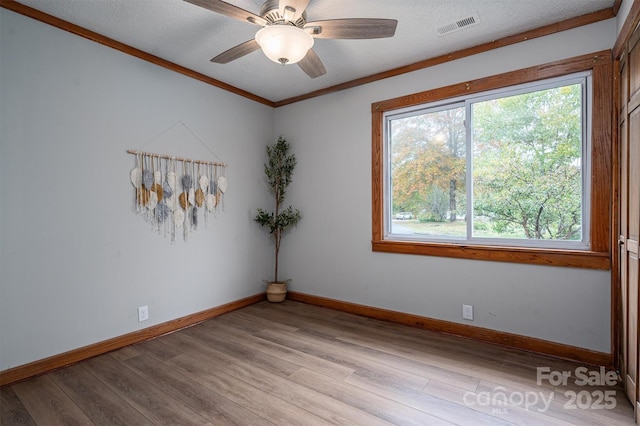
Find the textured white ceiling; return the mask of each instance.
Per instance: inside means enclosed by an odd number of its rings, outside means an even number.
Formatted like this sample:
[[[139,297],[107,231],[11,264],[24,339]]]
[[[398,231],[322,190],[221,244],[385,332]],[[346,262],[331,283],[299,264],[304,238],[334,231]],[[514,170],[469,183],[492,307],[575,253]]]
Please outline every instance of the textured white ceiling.
[[[253,38],[259,27],[224,16],[180,0],[18,0],[23,4],[239,88],[273,101],[285,99],[501,38],[588,13],[612,7],[615,0],[315,0],[311,0],[307,10],[307,21],[341,18],[387,18],[399,20],[394,38],[367,40],[340,40],[316,39],[314,49],[326,67],[326,75],[311,80],[297,65],[282,66],[268,60],[259,50],[227,64],[210,63],[211,58],[236,45]],[[479,14],[480,24],[441,36],[435,29],[475,13]],[[234,5],[259,15],[262,0],[226,0]]]

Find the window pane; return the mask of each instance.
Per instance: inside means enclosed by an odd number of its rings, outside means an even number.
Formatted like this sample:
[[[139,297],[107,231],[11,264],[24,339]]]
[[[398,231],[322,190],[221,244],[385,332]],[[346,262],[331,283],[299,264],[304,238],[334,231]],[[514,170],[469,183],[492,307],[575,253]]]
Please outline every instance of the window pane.
[[[575,84],[556,88],[476,103],[472,105],[473,171],[473,236],[478,237],[541,240],[582,240],[582,85]]]
[[[408,117],[389,120],[391,192],[391,233],[439,238],[466,237],[466,187],[465,183],[466,169],[466,140],[464,122],[465,109],[463,105],[450,108],[430,111]]]

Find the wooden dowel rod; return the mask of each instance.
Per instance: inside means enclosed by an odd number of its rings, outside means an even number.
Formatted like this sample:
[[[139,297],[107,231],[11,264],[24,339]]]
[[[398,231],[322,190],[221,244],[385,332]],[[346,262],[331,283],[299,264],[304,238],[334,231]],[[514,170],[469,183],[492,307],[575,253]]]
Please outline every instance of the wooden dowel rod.
[[[190,162],[198,164],[202,164],[209,165],[226,167],[227,165],[226,163],[222,163],[206,161],[194,160],[186,158],[158,154],[149,152],[145,152],[136,150],[127,150],[127,153],[138,155],[142,155],[149,156],[178,161],[183,161]]]

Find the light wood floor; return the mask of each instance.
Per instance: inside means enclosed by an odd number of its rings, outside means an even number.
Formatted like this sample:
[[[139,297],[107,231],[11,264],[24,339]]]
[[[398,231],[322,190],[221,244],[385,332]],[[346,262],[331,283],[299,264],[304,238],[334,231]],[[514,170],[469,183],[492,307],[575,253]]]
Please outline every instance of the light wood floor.
[[[565,386],[552,387],[546,380],[536,384],[536,367],[549,367],[550,371],[575,371],[577,364],[369,319],[290,301],[280,304],[264,302],[229,313],[184,330],[88,360],[73,366],[1,389],[2,424],[73,425],[147,425],[152,424],[195,425],[317,425],[322,424],[389,425],[633,425],[631,405],[619,387],[577,386],[573,376]]]

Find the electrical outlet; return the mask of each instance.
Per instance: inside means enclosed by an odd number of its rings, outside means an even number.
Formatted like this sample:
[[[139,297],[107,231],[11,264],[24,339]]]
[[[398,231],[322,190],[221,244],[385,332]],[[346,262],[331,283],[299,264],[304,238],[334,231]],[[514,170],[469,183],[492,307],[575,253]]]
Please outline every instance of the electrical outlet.
[[[140,306],[142,307],[138,307],[138,318],[139,322],[145,321],[149,319],[149,311],[148,306]]]
[[[464,305],[463,303],[462,308],[462,315],[463,319],[473,321],[473,306],[471,305]]]

